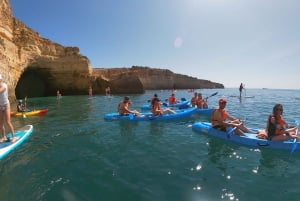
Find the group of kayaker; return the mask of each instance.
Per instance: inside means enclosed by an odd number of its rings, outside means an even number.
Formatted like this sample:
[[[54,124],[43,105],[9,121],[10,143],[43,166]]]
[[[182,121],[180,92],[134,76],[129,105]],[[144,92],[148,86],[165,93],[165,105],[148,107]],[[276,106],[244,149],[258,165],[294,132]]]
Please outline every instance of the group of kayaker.
[[[138,116],[141,114],[136,110],[130,110],[129,107],[133,104],[130,101],[129,97],[127,96],[125,96],[123,100],[118,104],[118,108],[117,108],[120,115],[124,116],[127,115],[131,114],[131,113]]]
[[[265,130],[258,132],[253,131],[249,129],[245,126],[243,121],[236,118],[228,114],[225,108],[227,102],[225,98],[219,98],[219,106],[214,109],[211,115],[211,123],[213,128],[227,132],[232,132],[238,135],[244,135],[244,132],[255,134],[258,134],[257,137],[275,141],[281,141],[288,140],[292,138],[299,138],[297,134],[298,126],[294,127],[290,127],[285,121],[283,117],[283,106],[280,104],[276,104],[273,108],[273,112],[269,116],[267,121]]]
[[[154,95],[151,99],[151,104],[150,108],[153,115],[156,116],[162,115],[165,114],[175,114],[176,112],[169,108],[162,108],[160,101],[160,100],[157,95],[158,94],[154,94]],[[123,100],[118,104],[118,113],[123,116],[126,115],[132,114],[138,116],[140,116],[141,115],[139,111],[135,110],[130,110],[129,108],[131,105],[131,101],[130,103],[129,97],[125,96]]]
[[[208,98],[203,99],[202,96],[202,94],[200,93],[195,92],[193,97],[191,98],[190,102],[192,106],[192,107],[196,107],[199,108],[204,109],[208,108],[207,100]]]
[[[165,114],[175,114],[176,112],[169,108],[162,108],[160,101],[160,100],[157,96],[157,94],[154,94],[154,96],[151,101],[151,111],[154,116],[157,116]],[[173,92],[169,98],[169,105],[170,103],[170,98],[173,105],[174,104],[176,103],[175,99],[176,101],[175,96]],[[174,102],[174,103],[172,102],[173,100]]]

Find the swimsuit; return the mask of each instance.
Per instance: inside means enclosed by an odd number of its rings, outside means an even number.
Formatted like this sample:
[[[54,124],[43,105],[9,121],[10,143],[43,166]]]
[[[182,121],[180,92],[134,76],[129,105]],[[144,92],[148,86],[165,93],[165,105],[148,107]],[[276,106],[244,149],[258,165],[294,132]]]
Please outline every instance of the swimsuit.
[[[0,111],[5,111],[7,109],[8,105],[9,104],[4,104],[6,105],[0,105]]]

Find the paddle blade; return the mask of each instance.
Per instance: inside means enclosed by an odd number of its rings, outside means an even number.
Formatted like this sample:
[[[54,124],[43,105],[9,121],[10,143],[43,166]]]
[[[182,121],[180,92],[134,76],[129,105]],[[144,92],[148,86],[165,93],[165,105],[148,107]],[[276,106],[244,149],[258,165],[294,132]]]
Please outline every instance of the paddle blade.
[[[129,113],[129,119],[132,120],[133,120],[134,116],[132,113]]]
[[[210,97],[214,96],[218,94],[218,92],[216,92],[212,94],[208,97]]]
[[[205,98],[207,99],[218,94],[218,92],[216,92],[207,97]]]
[[[227,128],[226,133],[227,131],[227,138],[230,138],[236,128],[237,127],[231,127]]]
[[[296,137],[294,140],[293,146],[292,144],[291,152],[290,152],[292,155],[297,148],[298,143],[296,141]]]

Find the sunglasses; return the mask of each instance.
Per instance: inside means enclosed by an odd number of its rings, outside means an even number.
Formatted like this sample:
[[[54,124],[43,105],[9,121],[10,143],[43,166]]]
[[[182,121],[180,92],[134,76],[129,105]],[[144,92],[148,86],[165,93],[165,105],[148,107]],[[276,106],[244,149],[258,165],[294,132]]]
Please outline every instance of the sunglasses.
[[[277,108],[276,111],[283,111],[283,109],[281,108]]]

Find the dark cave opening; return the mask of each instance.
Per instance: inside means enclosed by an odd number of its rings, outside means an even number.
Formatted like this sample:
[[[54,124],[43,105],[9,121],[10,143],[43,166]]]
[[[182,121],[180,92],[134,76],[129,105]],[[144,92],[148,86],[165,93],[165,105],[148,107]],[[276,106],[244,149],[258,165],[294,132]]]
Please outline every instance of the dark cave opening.
[[[17,99],[23,99],[26,97],[30,98],[35,97],[43,97],[47,95],[47,85],[45,77],[38,71],[33,69],[29,69],[24,71],[24,72],[21,76],[16,86],[15,90],[15,94]]]

